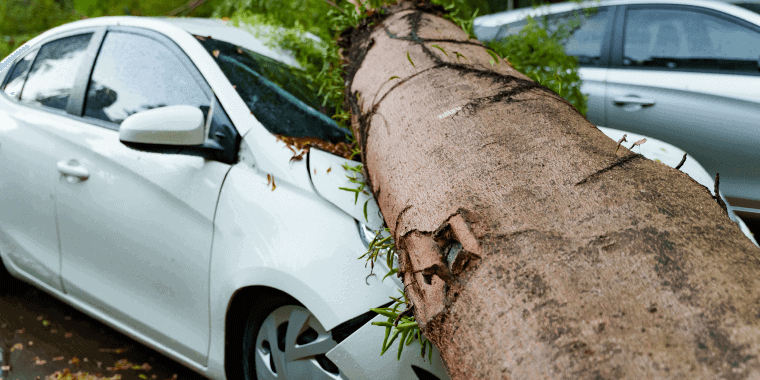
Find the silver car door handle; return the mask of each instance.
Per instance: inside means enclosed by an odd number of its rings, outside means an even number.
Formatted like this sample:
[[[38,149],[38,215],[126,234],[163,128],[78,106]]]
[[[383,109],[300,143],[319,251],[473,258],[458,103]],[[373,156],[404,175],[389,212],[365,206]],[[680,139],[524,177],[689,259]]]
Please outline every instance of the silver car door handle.
[[[57,163],[58,171],[67,176],[79,178],[81,180],[86,180],[89,176],[89,172],[86,168],[82,166],[75,160],[62,160]]]
[[[646,106],[650,106],[655,104],[654,100],[643,98],[632,96],[626,96],[614,98],[613,103],[617,105],[633,104],[637,105]]]

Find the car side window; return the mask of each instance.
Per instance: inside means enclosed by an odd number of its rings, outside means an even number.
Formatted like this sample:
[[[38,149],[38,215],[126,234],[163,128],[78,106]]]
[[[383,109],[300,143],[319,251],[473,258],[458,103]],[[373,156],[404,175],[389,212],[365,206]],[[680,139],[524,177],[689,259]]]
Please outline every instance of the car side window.
[[[210,101],[199,84],[173,51],[158,41],[143,35],[125,32],[112,32],[107,33],[94,66],[85,101],[84,116],[119,124],[127,117],[140,111],[172,105],[190,105],[200,107],[206,116],[210,106]]]
[[[21,101],[33,104],[37,104],[62,110],[66,109],[69,97],[92,34],[88,33],[63,38],[47,43],[41,47],[30,70],[22,90]]]
[[[32,64],[35,58],[36,52],[31,52],[18,61],[10,73],[3,90],[8,96],[17,97],[21,90],[26,78],[25,74]]]
[[[613,13],[608,7],[582,9],[569,12],[533,17],[536,21],[550,32],[555,32],[562,28],[561,33],[564,37],[562,41],[566,54],[577,57],[580,65],[598,65],[601,58],[601,52],[607,26],[611,21]],[[501,26],[494,39],[499,39],[518,34],[527,24],[526,19]]]
[[[552,31],[558,29],[558,25],[562,25],[565,28],[568,35],[563,42],[566,54],[577,57],[580,65],[597,65],[600,63],[602,47],[608,23],[611,22],[612,12],[605,8],[600,8],[593,10],[589,10],[585,12],[574,12],[558,15],[549,19],[550,27]]]
[[[675,70],[680,69],[693,69],[716,70],[731,72],[748,72],[758,74],[758,61],[760,57],[760,33],[730,20],[694,10],[676,9],[632,9],[627,11],[626,18],[623,65],[634,67],[651,67]]]
[[[489,34],[482,39],[487,40],[498,40],[503,39],[509,36],[518,34],[527,24],[527,20],[521,20],[514,22],[510,23],[499,26],[497,30],[494,32],[491,30],[487,30],[486,33]]]

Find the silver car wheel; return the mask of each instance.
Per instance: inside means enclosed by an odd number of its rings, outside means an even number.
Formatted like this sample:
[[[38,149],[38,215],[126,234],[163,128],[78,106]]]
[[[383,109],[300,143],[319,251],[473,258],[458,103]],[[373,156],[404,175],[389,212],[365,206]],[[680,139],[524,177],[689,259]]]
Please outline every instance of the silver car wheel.
[[[257,377],[261,380],[268,379],[345,379],[340,373],[338,369],[324,354],[336,346],[336,343],[312,314],[304,307],[292,305],[286,305],[276,309],[266,317],[258,331],[255,344],[254,356]]]

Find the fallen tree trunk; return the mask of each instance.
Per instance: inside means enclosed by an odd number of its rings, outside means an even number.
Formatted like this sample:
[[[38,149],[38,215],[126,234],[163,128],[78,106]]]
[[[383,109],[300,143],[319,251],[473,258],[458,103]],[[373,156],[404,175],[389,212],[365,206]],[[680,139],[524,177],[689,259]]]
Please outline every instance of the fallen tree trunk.
[[[511,68],[506,61],[495,62],[483,46],[447,20],[405,4],[353,31],[345,40],[353,129],[361,145],[366,178],[397,243],[405,289],[415,305],[414,314],[425,335],[436,344],[452,378],[463,379],[760,378],[760,251],[741,232],[707,190],[683,173],[616,145],[560,97]]]

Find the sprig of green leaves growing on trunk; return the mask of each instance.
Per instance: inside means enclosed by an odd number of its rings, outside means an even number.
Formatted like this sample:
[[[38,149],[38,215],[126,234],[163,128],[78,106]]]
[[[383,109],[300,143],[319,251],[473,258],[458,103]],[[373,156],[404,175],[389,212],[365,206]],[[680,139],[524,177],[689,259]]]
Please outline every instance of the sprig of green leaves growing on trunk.
[[[381,356],[389,349],[396,339],[400,336],[397,355],[397,360],[400,360],[403,347],[408,346],[416,340],[420,345],[420,354],[423,358],[427,351],[429,361],[432,362],[432,342],[423,336],[419,327],[413,315],[404,315],[403,311],[399,312],[399,306],[411,307],[405,293],[400,290],[401,297],[397,298],[391,297],[395,302],[391,307],[385,308],[373,308],[371,310],[381,315],[388,317],[388,321],[382,321],[372,322],[373,325],[384,327],[386,329],[382,346]]]

